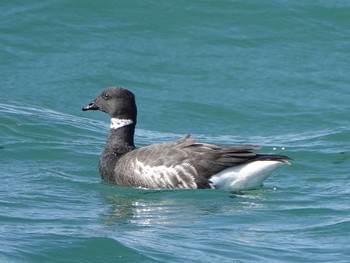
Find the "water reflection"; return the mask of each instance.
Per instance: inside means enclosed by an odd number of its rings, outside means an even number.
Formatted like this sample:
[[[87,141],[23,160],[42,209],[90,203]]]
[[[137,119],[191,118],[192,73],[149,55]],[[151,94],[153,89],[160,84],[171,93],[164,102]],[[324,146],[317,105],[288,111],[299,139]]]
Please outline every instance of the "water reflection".
[[[110,225],[128,225],[128,224],[144,226],[155,225],[191,225],[197,221],[202,219],[219,215],[230,215],[240,213],[248,209],[255,209],[260,208],[265,205],[261,201],[267,198],[266,194],[266,190],[251,191],[243,193],[231,193],[226,191],[206,190],[169,190],[160,191],[126,188],[114,186],[113,190],[105,194],[104,198],[110,206],[108,212],[104,217],[105,224]]]

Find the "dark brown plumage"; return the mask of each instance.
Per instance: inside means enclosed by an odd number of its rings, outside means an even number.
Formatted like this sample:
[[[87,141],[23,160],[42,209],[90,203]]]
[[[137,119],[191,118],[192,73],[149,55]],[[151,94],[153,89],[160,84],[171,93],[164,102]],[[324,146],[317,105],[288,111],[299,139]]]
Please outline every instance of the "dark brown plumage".
[[[240,173],[241,168],[257,161],[262,161],[267,164],[274,164],[277,168],[278,164],[288,163],[289,157],[282,155],[257,154],[251,151],[261,148],[253,145],[233,146],[222,146],[198,142],[188,135],[178,141],[156,144],[137,149],[134,144],[134,134],[137,112],[134,93],[120,87],[106,88],[95,100],[83,108],[83,110],[101,110],[109,114],[112,118],[110,134],[100,160],[100,174],[104,180],[115,183],[119,185],[137,187],[156,189],[199,188],[217,188],[228,183],[219,178],[214,180],[215,175],[225,174],[222,178],[227,178],[225,171],[231,172],[233,167],[238,168],[232,172],[237,178],[231,177],[228,182],[232,185],[243,176]],[[256,177],[252,179],[253,184],[261,184],[260,180],[265,180],[268,175],[264,174],[261,179]]]

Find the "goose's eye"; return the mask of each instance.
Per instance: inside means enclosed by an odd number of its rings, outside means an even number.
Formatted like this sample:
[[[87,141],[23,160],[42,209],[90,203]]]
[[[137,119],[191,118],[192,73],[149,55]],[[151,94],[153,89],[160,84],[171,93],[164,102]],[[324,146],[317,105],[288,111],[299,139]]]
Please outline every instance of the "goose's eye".
[[[103,97],[106,101],[109,97],[109,95],[108,94],[104,94]]]

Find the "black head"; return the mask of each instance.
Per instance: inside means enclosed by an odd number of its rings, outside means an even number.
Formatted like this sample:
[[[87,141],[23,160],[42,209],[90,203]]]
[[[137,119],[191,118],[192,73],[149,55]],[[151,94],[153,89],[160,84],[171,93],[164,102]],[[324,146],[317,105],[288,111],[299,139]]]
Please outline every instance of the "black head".
[[[121,87],[111,87],[105,89],[97,98],[87,105],[82,108],[83,111],[92,110],[100,110],[109,114],[113,118],[126,119],[130,119],[136,122],[137,111],[134,94],[130,91]]]

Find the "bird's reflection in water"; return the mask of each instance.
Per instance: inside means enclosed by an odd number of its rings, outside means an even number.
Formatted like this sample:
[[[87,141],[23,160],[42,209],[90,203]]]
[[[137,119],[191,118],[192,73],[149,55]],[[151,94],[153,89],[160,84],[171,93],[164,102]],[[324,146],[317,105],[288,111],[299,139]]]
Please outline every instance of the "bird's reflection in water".
[[[111,205],[108,212],[104,217],[105,224],[110,225],[138,225],[142,226],[159,225],[173,225],[180,224],[183,226],[187,224],[190,225],[204,217],[214,216],[220,214],[230,214],[237,213],[243,210],[260,207],[259,200],[264,199],[261,194],[230,193],[225,191],[207,190],[148,190],[119,187],[115,187],[114,191],[107,193],[104,197],[107,203]]]

